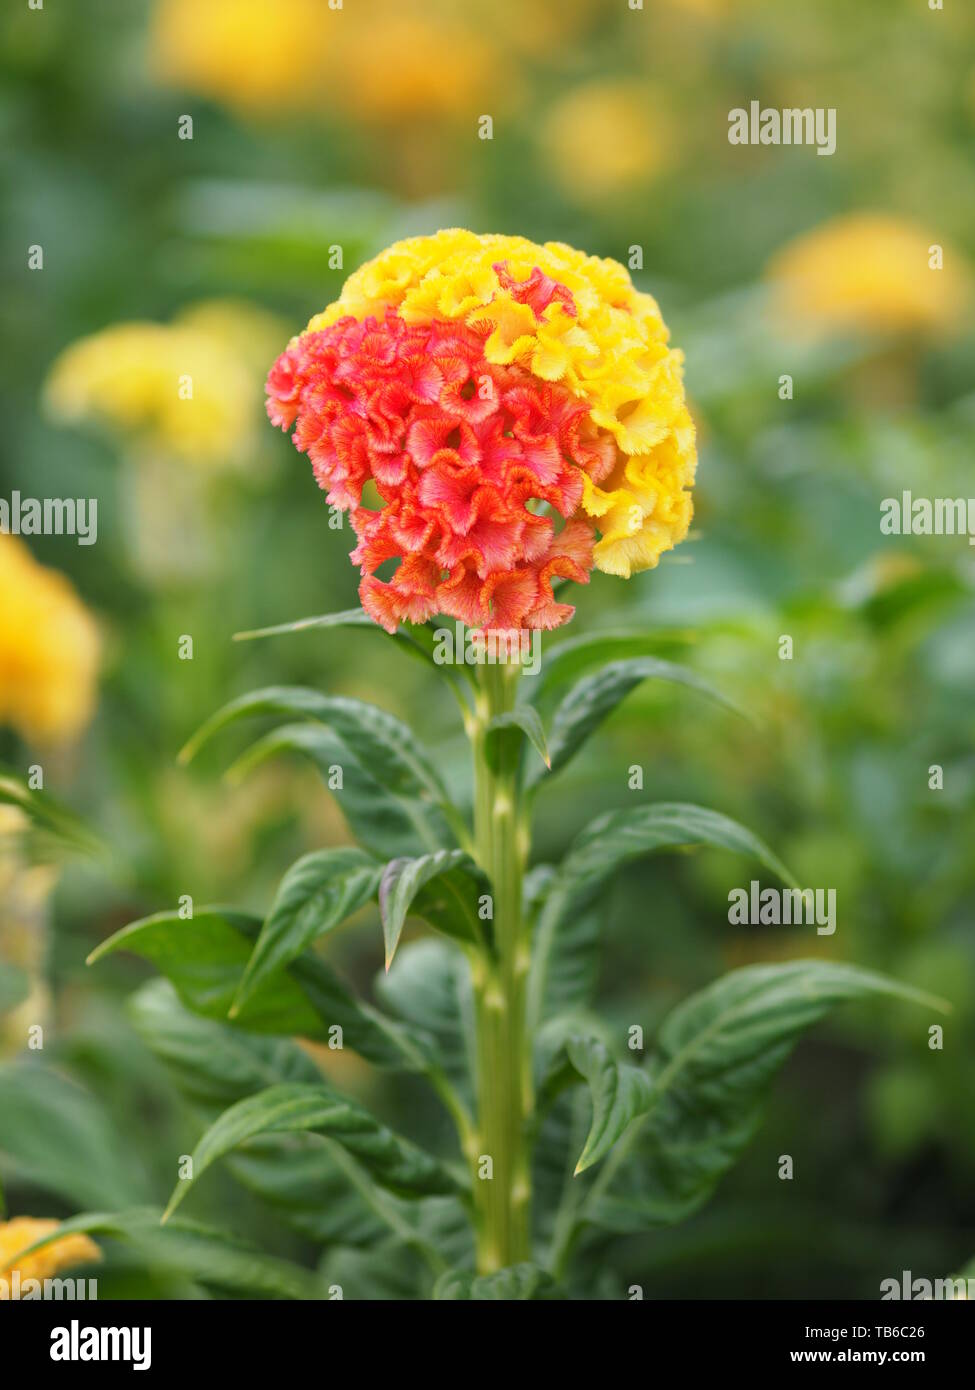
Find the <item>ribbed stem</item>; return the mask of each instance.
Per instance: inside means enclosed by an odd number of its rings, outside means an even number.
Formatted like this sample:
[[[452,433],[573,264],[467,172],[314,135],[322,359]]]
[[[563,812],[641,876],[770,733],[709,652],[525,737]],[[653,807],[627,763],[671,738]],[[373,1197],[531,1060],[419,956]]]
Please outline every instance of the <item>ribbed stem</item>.
[[[484,742],[490,719],[513,708],[520,668],[517,662],[482,666],[473,742],[475,777],[475,853],[492,882],[494,955],[477,961],[474,982],[476,1005],[478,1104],[474,1191],[478,1220],[478,1270],[485,1274],[529,1257],[530,1174],[525,1139],[525,1122],[530,1101],[525,1029],[525,991],[530,945],[524,938],[521,907],[523,855],[519,840],[517,756],[505,750],[490,763]],[[486,1176],[485,1158],[490,1158],[490,1176]]]

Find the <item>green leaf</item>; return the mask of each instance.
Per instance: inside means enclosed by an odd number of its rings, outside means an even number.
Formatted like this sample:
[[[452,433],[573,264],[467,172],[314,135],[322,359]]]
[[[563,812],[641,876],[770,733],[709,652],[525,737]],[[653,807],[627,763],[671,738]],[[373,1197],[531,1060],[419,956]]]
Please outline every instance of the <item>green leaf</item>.
[[[414,1031],[413,1035],[431,1058],[435,1058],[455,1090],[470,1109],[473,1103],[475,1066],[474,1013],[469,963],[465,955],[439,939],[426,938],[409,943],[399,950],[389,972],[379,974],[375,988],[380,1002],[387,1010],[406,1022]]]
[[[527,870],[523,878],[523,913],[525,920],[533,925],[542,904],[557,874],[555,866],[545,863],[539,863]]]
[[[940,1012],[947,1008],[943,1001],[879,975],[842,963],[809,960],[750,967],[732,972],[683,1002],[666,1019],[658,1036],[650,1090],[630,1097],[648,1112],[630,1131],[605,1166],[584,1207],[590,1220],[615,1230],[640,1230],[685,1219],[706,1201],[723,1175],[733,1165],[759,1126],[771,1081],[803,1033],[839,1003],[878,995],[903,999]],[[618,1189],[612,1185],[617,1169],[629,1155]]]
[[[752,855],[792,887],[796,883],[781,862],[759,838],[738,823],[714,811],[684,803],[659,803],[602,814],[580,833],[570,849],[550,889],[538,920],[528,991],[529,1017],[533,1027],[554,1010],[548,999],[550,967],[558,954],[560,936],[595,904],[605,884],[621,865],[658,850],[686,846],[707,845]]]
[[[192,1177],[179,1181],[163,1218],[167,1220],[206,1170],[219,1158],[259,1135],[289,1133],[316,1133],[333,1140],[349,1151],[381,1186],[405,1197],[452,1194],[460,1189],[457,1181],[440,1162],[410,1142],[399,1137],[361,1106],[326,1086],[295,1083],[272,1086],[233,1105],[214,1122],[199,1141],[192,1156]]]
[[[313,1085],[321,1081],[321,1073],[306,1051],[288,1040],[264,1038],[197,1016],[183,1008],[169,982],[155,979],[143,986],[129,1002],[129,1012],[137,1033],[168,1070],[179,1090],[208,1124],[228,1106],[270,1085],[295,1081]],[[253,1142],[247,1151],[227,1157],[233,1176],[274,1210],[279,1219],[306,1238],[322,1244],[336,1242],[352,1246],[371,1245],[389,1234],[389,1224],[366,1202],[355,1181],[333,1151],[311,1136],[272,1135]]]
[[[406,1202],[390,1197],[416,1230],[412,1245],[400,1235],[366,1249],[333,1248],[325,1253],[319,1269],[328,1285],[340,1285],[344,1301],[415,1299],[431,1287],[430,1270],[437,1276],[451,1266],[468,1267],[474,1262],[474,1239],[469,1216],[458,1199],[433,1197]],[[419,1262],[418,1255],[426,1262],[426,1268]]]
[[[564,1239],[571,1245],[579,1206],[587,1194],[590,1179],[577,1176],[574,1171],[575,1162],[584,1145],[591,1119],[591,1105],[574,1069],[567,1065],[566,1089],[557,1094],[544,1112],[535,1111],[537,1124],[532,1142],[532,1219],[537,1248],[556,1252]],[[547,1259],[549,1268],[564,1268]]]
[[[317,1245],[370,1248],[387,1239],[395,1228],[384,1215],[378,1192],[367,1201],[362,1188],[372,1185],[366,1174],[353,1172],[353,1161],[336,1145],[326,1145],[317,1136],[269,1136],[253,1140],[246,1149],[227,1156],[226,1163],[232,1177],[264,1204],[278,1222]],[[387,1193],[384,1200],[391,1205],[397,1200]],[[397,1231],[398,1239],[410,1239]]]
[[[567,1049],[569,1041],[581,1039],[601,1039],[609,1046],[611,1039],[598,1018],[582,1013],[571,1012],[550,1018],[537,1031],[533,1040],[533,1070],[535,1081],[535,1111],[531,1123],[532,1132],[538,1133],[545,1114],[566,1089],[579,1083],[580,1073],[570,1060]]]
[[[183,1095],[200,1111],[213,1119],[228,1106],[254,1092],[280,1082],[316,1083],[322,1076],[308,1052],[289,1039],[262,1036],[195,1014],[182,1005],[173,986],[166,980],[156,979],[147,982],[128,1000],[127,1009],[136,1032],[163,1063]]]
[[[555,1016],[569,1013],[588,1006],[594,994],[598,970],[598,949],[602,914],[595,907],[574,915],[569,915],[561,922],[556,937],[551,941],[545,973],[544,999],[538,1025]],[[552,885],[558,880],[558,871],[550,865],[538,865],[528,872],[524,883],[525,915],[533,935]]]
[[[7,767],[0,765],[0,804],[12,805],[22,811],[41,838],[39,849],[45,852],[50,849],[79,853],[92,857],[105,858],[107,851],[103,843],[73,814],[47,793],[29,788],[19,776]]]
[[[317,939],[330,931],[359,909],[377,893],[383,868],[369,855],[353,846],[316,851],[301,858],[286,873],[259,936],[231,1011],[236,1014],[256,988],[282,967],[289,964]]]
[[[234,634],[234,641],[246,641],[313,630],[340,628],[358,628],[376,632],[394,643],[407,654],[433,668],[451,683],[463,706],[462,692],[463,688],[462,673],[453,667],[437,661],[434,656],[434,631],[430,624],[410,625],[399,628],[392,634],[388,634],[360,607],[330,614],[301,619],[291,622]]]
[[[325,1286],[317,1275],[287,1261],[265,1255],[236,1238],[194,1222],[179,1220],[161,1228],[158,1209],[141,1208],[115,1213],[93,1213],[69,1219],[19,1255],[30,1253],[66,1235],[81,1233],[131,1244],[150,1268],[220,1290],[256,1298],[319,1299],[327,1297]]]
[[[0,1066],[0,1152],[30,1184],[77,1206],[143,1201],[147,1195],[139,1168],[120,1145],[118,1133],[92,1096],[57,1072],[35,1061],[17,1061]]]
[[[376,706],[348,697],[324,695],[310,687],[267,687],[237,698],[215,713],[186,745],[180,755],[181,762],[189,761],[218,732],[239,719],[268,714],[311,719],[329,728],[371,768],[382,785],[398,795],[423,799],[435,804],[447,799],[445,788],[428,755],[405,723]]]
[[[655,657],[636,657],[613,662],[593,674],[582,677],[569,691],[557,707],[553,719],[550,742],[551,759],[550,772],[554,773],[565,767],[586,741],[631,690],[646,679],[661,679],[685,685],[738,712],[736,707],[701,677],[688,668]],[[529,786],[538,783],[547,775],[536,767],[528,777]]]
[[[339,805],[353,835],[372,853],[386,860],[406,851],[417,854],[452,845],[456,839],[441,808],[412,796],[393,792],[373,775],[374,768],[363,763],[352,749],[328,728],[313,724],[284,725],[262,738],[236,763],[228,776],[239,777],[267,758],[283,752],[297,752],[311,759],[331,790],[332,771],[336,766],[342,771],[342,787],[334,791]],[[465,833],[455,813],[451,812],[460,832]]]
[[[567,1015],[585,1009],[591,1001],[596,985],[601,914],[594,909],[563,921],[557,938],[553,943],[547,966],[544,1013],[540,1023],[558,1015]],[[558,871],[552,865],[540,864],[529,870],[524,879],[523,898],[524,919],[533,937],[548,894],[558,878]]]
[[[326,1252],[320,1267],[321,1276],[328,1285],[341,1288],[343,1302],[414,1301],[430,1284],[429,1271],[424,1268],[412,1250],[400,1243],[390,1241],[367,1250],[336,1248]]]
[[[246,641],[290,634],[313,629],[325,629],[337,627],[355,627],[373,631],[389,636],[365,612],[363,608],[360,607],[328,614],[305,618],[259,629],[238,632],[233,635],[233,641]],[[401,643],[409,643],[410,639],[408,633],[397,630],[392,636],[394,641]]]
[[[491,891],[488,879],[464,850],[442,851],[415,859],[399,858],[390,862],[383,873],[379,894],[384,936],[386,969],[392,963],[407,915],[418,916],[445,935],[464,944],[476,946],[484,942],[484,925],[478,915],[479,899]]]
[[[148,960],[172,982],[185,1007],[207,1018],[224,1021],[235,999],[261,925],[259,919],[228,909],[198,909],[191,920],[182,920],[174,913],[160,913],[129,925],[99,945],[89,958],[89,964],[124,948]],[[233,1024],[257,1033],[328,1040],[330,1027],[341,1026],[344,1044],[378,1066],[424,1070],[427,1064],[402,1028],[357,999],[323,962],[307,954],[260,983],[233,1017]]]
[[[439,1278],[434,1289],[434,1299],[448,1301],[550,1301],[563,1299],[565,1295],[547,1272],[536,1265],[525,1262],[479,1277],[468,1271],[450,1270]]]
[[[578,635],[546,648],[540,676],[533,684],[533,703],[542,704],[554,691],[596,666],[601,667],[609,662],[641,656],[660,656],[660,648],[686,647],[690,640],[687,634],[679,631],[637,632],[619,629]]]
[[[635,1065],[616,1061],[602,1042],[596,1038],[574,1038],[567,1043],[567,1054],[573,1066],[589,1085],[593,1104],[593,1119],[585,1145],[575,1168],[577,1175],[604,1157],[635,1118],[646,1112],[651,1103],[653,1088],[648,1072]]]
[[[496,770],[505,756],[505,747],[509,745],[516,754],[524,738],[528,739],[539,755],[546,768],[550,768],[551,762],[543,722],[538,712],[532,705],[519,705],[513,710],[493,717],[488,724],[485,741],[485,750],[490,765]]]

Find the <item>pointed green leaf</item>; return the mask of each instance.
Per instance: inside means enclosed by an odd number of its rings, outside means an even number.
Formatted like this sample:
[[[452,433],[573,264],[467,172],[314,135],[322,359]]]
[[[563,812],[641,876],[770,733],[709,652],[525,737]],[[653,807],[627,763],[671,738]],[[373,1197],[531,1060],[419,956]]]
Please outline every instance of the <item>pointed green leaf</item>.
[[[469,1217],[460,1200],[452,1197],[432,1197],[408,1202],[389,1197],[415,1227],[418,1239],[411,1249],[402,1237],[386,1241],[369,1249],[333,1248],[326,1252],[319,1269],[325,1283],[341,1285],[344,1301],[398,1299],[416,1299],[418,1291],[430,1288],[430,1269],[438,1274],[451,1267],[470,1267],[474,1260],[474,1238]],[[418,1254],[425,1260],[426,1268],[417,1259]]]
[[[78,817],[45,792],[31,789],[16,773],[0,763],[0,803],[14,806],[24,813],[34,830],[43,837],[42,848],[52,848],[101,858],[105,858],[106,848],[87,828]]]
[[[580,1073],[570,1060],[567,1049],[569,1041],[581,1039],[601,1039],[607,1047],[610,1039],[604,1037],[603,1025],[599,1019],[579,1012],[559,1015],[549,1019],[538,1029],[533,1040],[533,1072],[535,1080],[535,1113],[531,1122],[536,1133],[544,1115],[567,1087],[579,1085]]]
[[[479,899],[491,891],[487,878],[465,851],[441,851],[415,859],[399,858],[390,862],[383,873],[379,894],[384,936],[386,969],[391,965],[407,916],[412,915],[422,918],[443,934],[468,945],[478,945],[483,941],[485,925],[478,916]]]
[[[486,752],[490,765],[496,769],[502,756],[503,747],[510,744],[515,754],[523,741],[526,737],[537,752],[546,768],[552,766],[543,723],[537,710],[532,705],[520,705],[513,710],[493,717],[488,725],[485,741]]]
[[[642,1104],[647,1116],[632,1128],[606,1164],[585,1205],[590,1219],[616,1230],[636,1230],[685,1219],[706,1201],[725,1172],[734,1164],[760,1123],[771,1081],[803,1033],[841,1002],[876,996],[899,998],[942,1013],[947,1007],[943,1001],[884,977],[847,964],[805,959],[784,964],[751,966],[732,972],[683,1002],[666,1019],[657,1038],[649,1091],[632,1092],[631,1106]]]
[[[330,931],[359,909],[377,893],[383,868],[369,855],[354,847],[342,847],[313,852],[301,858],[286,873],[256,943],[231,1012],[236,1013],[260,984],[282,967],[289,964],[317,939]]]
[[[215,713],[186,745],[180,755],[181,761],[190,761],[216,733],[240,719],[261,715],[300,716],[325,725],[357,752],[385,787],[401,795],[420,797],[435,803],[447,797],[444,786],[428,755],[405,723],[386,711],[365,702],[347,697],[325,695],[311,688],[279,686],[262,689],[237,698]]]
[[[59,1072],[36,1060],[21,1060],[0,1065],[0,1153],[31,1186],[52,1194],[74,1206],[107,1205],[114,1201],[139,1202],[147,1199],[144,1178],[137,1166],[128,1162],[115,1128],[95,1098]]]
[[[137,1033],[164,1065],[177,1086],[206,1124],[211,1122],[230,1105],[267,1086],[283,1082],[320,1083],[322,1074],[305,1050],[289,1040],[262,1037],[199,1016],[184,1009],[168,981],[156,979],[143,986],[129,1002],[129,1013]],[[228,1165],[234,1177],[270,1207],[289,1228],[318,1243],[340,1242],[350,1246],[370,1245],[388,1236],[390,1226],[365,1200],[355,1178],[343,1166],[335,1152],[315,1137],[272,1135],[253,1142],[246,1151],[228,1156]]]
[[[334,794],[351,831],[364,847],[381,858],[388,859],[407,851],[418,854],[454,844],[457,837],[450,828],[441,808],[413,795],[396,793],[373,775],[374,768],[360,760],[355,751],[328,728],[310,723],[282,726],[258,741],[231,769],[230,777],[239,777],[267,758],[286,752],[296,752],[311,759]],[[333,787],[333,771],[341,769],[341,787]]]
[[[550,1269],[564,1269],[564,1262],[556,1264],[555,1259],[564,1240],[570,1247],[574,1237],[578,1209],[588,1191],[591,1179],[575,1175],[575,1163],[584,1145],[591,1119],[591,1102],[571,1066],[569,1084],[539,1117],[532,1147],[532,1220],[538,1247],[550,1253],[545,1262]]]
[[[356,628],[370,630],[389,639],[408,655],[435,669],[451,683],[463,706],[463,676],[467,674],[465,670],[437,661],[434,653],[435,641],[432,624],[408,624],[399,628],[392,634],[388,634],[360,607],[330,614],[301,619],[291,622],[234,634],[234,641],[246,641],[315,630],[338,628]]]
[[[528,989],[529,1014],[534,1026],[553,1011],[548,999],[550,969],[557,954],[560,935],[596,903],[606,882],[621,865],[658,850],[677,847],[707,845],[752,855],[792,887],[796,883],[781,862],[759,838],[738,823],[714,811],[684,803],[659,803],[603,814],[582,831],[573,844],[550,889],[539,917]]]
[[[192,1156],[192,1177],[180,1180],[167,1207],[166,1218],[178,1207],[194,1184],[215,1161],[250,1140],[268,1134],[318,1133],[347,1149],[380,1185],[404,1197],[452,1194],[460,1189],[457,1181],[440,1162],[410,1142],[397,1136],[364,1108],[325,1085],[291,1084],[274,1085],[233,1105],[214,1122],[199,1141]]]
[[[577,1175],[605,1156],[634,1119],[646,1112],[650,1105],[653,1088],[648,1072],[635,1065],[616,1061],[603,1043],[596,1038],[575,1038],[567,1044],[568,1057],[576,1070],[588,1083],[592,1095],[593,1119],[587,1140],[575,1168]]]
[[[537,680],[532,682],[533,703],[543,705],[554,692],[594,667],[601,667],[610,662],[642,656],[661,656],[661,649],[667,651],[687,647],[693,639],[692,635],[678,630],[662,630],[653,632],[618,629],[583,634],[563,640],[546,648],[541,670]]]
[[[246,641],[290,634],[313,629],[325,629],[337,627],[353,627],[385,633],[366,613],[363,608],[359,607],[329,614],[315,616],[253,630],[237,632],[233,637],[233,641]],[[393,636],[394,641],[409,642],[408,633],[398,631]]]
[[[553,717],[550,741],[551,763],[549,772],[557,772],[571,760],[590,736],[636,686],[646,679],[661,679],[686,685],[737,712],[736,707],[706,681],[688,668],[654,657],[636,657],[613,662],[593,674],[582,677],[568,692],[558,706]],[[528,777],[529,786],[539,782],[547,775],[536,767]]]
[[[430,1057],[436,1059],[453,1087],[470,1110],[473,1105],[475,1065],[474,1011],[469,962],[466,956],[441,939],[423,938],[409,943],[400,949],[390,970],[379,974],[375,984],[376,993],[383,1007],[410,1026],[412,1034]]]
[[[195,1109],[213,1118],[233,1103],[258,1090],[279,1082],[302,1082],[313,1084],[321,1079],[321,1073],[309,1053],[289,1038],[269,1037],[243,1031],[233,1025],[200,1016],[183,1006],[171,982],[158,978],[145,982],[127,1002],[127,1011],[137,1033],[162,1062],[178,1088]]]
[[[171,981],[184,1005],[194,1012],[219,1021],[227,1019],[260,929],[260,920],[227,908],[198,909],[191,920],[182,920],[174,913],[160,913],[132,924],[107,939],[89,956],[89,964],[119,950],[129,950],[151,962]],[[307,954],[259,984],[231,1021],[236,1025],[257,1033],[328,1040],[330,1027],[342,1027],[344,1044],[378,1066],[426,1070],[427,1063],[401,1027],[357,999],[323,962]]]
[[[591,1001],[596,985],[601,914],[595,908],[564,919],[550,947],[545,975],[544,1005],[538,1024],[552,1017],[585,1008]],[[551,865],[536,865],[524,877],[524,914],[533,935],[548,894],[558,879],[558,871]]]

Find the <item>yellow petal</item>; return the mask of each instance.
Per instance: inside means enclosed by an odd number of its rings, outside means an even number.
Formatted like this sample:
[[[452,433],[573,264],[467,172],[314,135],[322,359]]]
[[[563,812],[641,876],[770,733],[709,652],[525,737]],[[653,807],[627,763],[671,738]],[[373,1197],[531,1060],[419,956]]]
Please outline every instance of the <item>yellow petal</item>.
[[[58,1228],[59,1222],[55,1220],[22,1217],[0,1224],[0,1278],[10,1281],[14,1270],[19,1271],[21,1280],[51,1278],[63,1271],[77,1265],[97,1261],[101,1258],[98,1246],[85,1235],[73,1234],[62,1237],[23,1257],[20,1253]]]

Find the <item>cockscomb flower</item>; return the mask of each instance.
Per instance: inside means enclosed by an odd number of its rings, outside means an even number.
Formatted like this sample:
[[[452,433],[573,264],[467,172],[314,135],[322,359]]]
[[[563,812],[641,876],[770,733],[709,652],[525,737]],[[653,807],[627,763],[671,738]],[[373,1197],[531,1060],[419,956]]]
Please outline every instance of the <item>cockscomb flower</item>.
[[[349,513],[359,542],[351,557],[361,570],[360,598],[367,613],[388,630],[442,613],[483,631],[556,627],[572,616],[573,607],[555,598],[554,580],[586,582],[593,567],[624,577],[653,565],[688,532],[696,457],[695,437],[682,386],[682,354],[672,349],[655,300],[635,290],[624,267],[554,242],[541,246],[520,238],[450,230],[397,243],[349,277],[339,300],[315,317],[276,362],[268,377],[268,414],[308,456],[330,504]],[[377,571],[399,561],[389,578]]]

